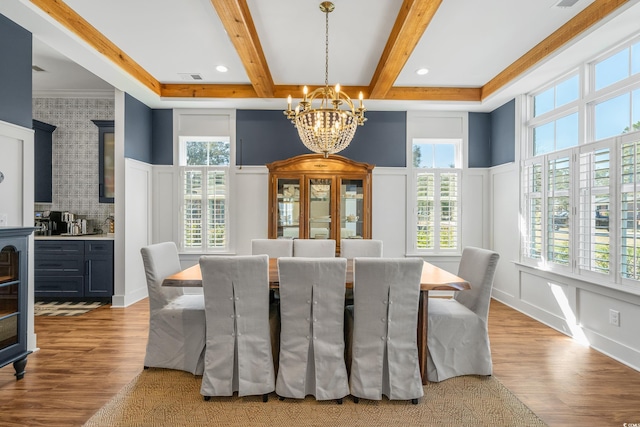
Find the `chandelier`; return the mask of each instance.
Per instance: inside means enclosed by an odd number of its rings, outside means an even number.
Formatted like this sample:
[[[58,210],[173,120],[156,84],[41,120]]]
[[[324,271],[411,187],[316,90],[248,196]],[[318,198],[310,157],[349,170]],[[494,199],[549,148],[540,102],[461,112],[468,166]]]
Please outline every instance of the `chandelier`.
[[[355,134],[358,125],[363,125],[366,120],[364,114],[366,110],[363,105],[363,93],[359,94],[359,108],[355,108],[353,103],[347,94],[340,90],[339,84],[333,88],[328,86],[328,68],[329,46],[328,32],[329,28],[329,13],[335,9],[333,2],[325,1],[319,4],[320,10],[326,15],[325,56],[325,86],[308,93],[308,87],[304,86],[302,99],[293,111],[291,108],[292,98],[288,95],[288,103],[287,110],[283,112],[292,122],[297,129],[301,140],[308,149],[316,153],[324,154],[325,158],[346,148]]]

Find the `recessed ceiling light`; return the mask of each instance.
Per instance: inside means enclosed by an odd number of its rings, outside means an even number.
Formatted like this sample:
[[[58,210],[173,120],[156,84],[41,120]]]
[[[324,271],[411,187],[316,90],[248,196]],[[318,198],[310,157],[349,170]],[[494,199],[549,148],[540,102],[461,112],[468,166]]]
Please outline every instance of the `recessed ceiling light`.
[[[425,75],[430,71],[426,68],[421,68],[417,70],[416,69],[416,74],[421,75]]]
[[[217,71],[223,73],[228,71],[228,68],[226,66],[222,65],[218,65],[216,68]]]

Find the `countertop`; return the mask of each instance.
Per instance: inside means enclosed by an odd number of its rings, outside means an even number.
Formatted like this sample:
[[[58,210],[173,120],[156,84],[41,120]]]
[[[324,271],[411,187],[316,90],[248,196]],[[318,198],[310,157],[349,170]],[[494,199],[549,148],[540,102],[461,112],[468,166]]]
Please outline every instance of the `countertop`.
[[[49,235],[45,236],[41,235],[35,235],[34,238],[36,240],[114,240],[116,235],[108,233],[106,234],[96,234],[74,235]]]

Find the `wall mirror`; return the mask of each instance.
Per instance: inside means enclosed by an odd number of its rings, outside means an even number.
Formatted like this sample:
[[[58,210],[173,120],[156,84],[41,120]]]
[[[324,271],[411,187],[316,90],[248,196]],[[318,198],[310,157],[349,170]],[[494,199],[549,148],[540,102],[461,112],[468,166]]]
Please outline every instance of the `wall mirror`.
[[[93,120],[94,124],[99,127],[99,203],[114,203],[115,189],[115,149],[114,120]]]

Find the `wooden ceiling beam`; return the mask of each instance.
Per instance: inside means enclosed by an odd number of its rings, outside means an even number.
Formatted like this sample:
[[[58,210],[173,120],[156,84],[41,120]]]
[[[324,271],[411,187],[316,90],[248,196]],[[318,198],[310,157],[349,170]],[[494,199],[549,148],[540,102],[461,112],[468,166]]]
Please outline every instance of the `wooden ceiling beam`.
[[[214,7],[224,26],[231,41],[240,57],[250,81],[258,97],[265,98],[273,98],[274,83],[253,21],[246,0],[210,0]]]
[[[31,0],[31,2],[53,18],[118,66],[156,94],[160,95],[160,83],[150,74],[94,27],[61,0]]]
[[[630,0],[595,0],[592,4],[588,6],[569,21],[501,72],[482,87],[482,92],[481,97],[483,100],[500,89],[570,41],[584,31],[608,15],[619,7],[628,2]]]
[[[425,101],[450,101],[481,102],[481,88],[444,87],[392,87],[387,93],[385,100],[392,100]]]
[[[440,5],[443,0],[404,0],[391,33],[370,83],[370,99],[384,99],[396,80],[414,49],[420,40]]]
[[[173,98],[255,98],[257,95],[252,85],[232,84],[161,84],[161,97]],[[429,101],[453,101],[480,102],[481,88],[437,87],[394,87],[389,90],[385,99],[392,100]],[[302,85],[276,85],[274,89],[274,98],[285,98],[290,94],[302,93]],[[345,92],[356,93],[362,91],[365,97],[365,105],[368,98],[368,88],[361,86],[346,86],[342,88]],[[310,91],[316,87],[309,87]]]

